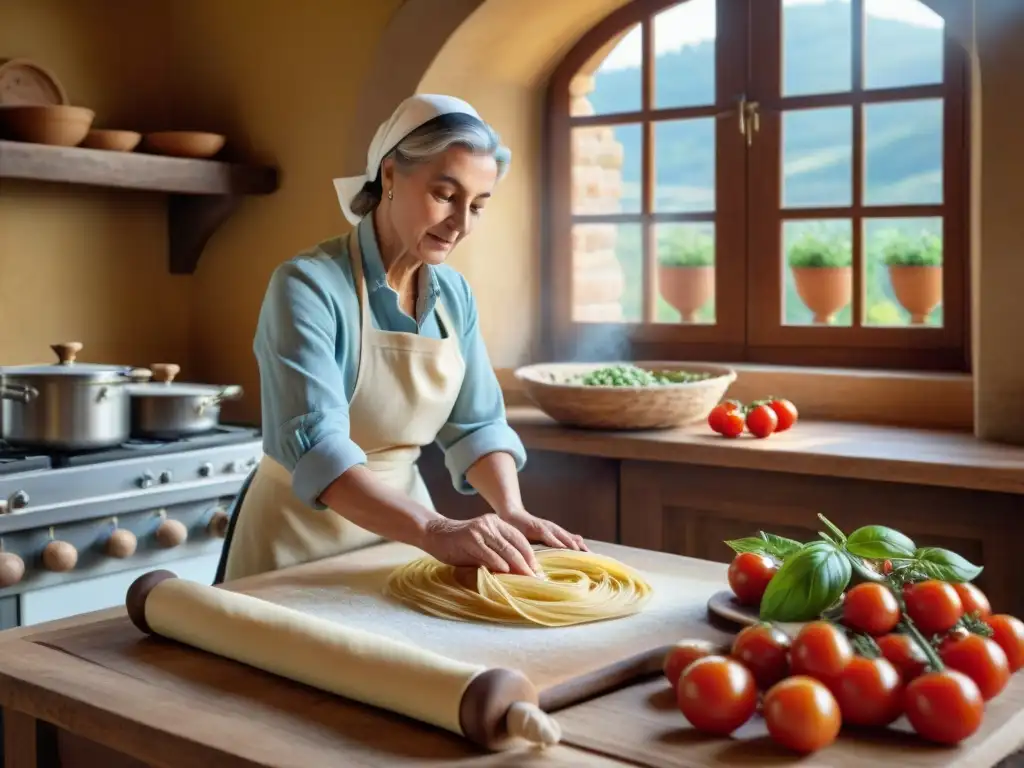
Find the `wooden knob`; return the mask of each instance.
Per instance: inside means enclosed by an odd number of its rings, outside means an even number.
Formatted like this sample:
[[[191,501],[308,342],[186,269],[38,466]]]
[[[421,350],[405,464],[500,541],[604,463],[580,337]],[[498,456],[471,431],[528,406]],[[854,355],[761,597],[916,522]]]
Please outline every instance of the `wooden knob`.
[[[219,509],[213,513],[207,527],[207,529],[210,535],[221,538],[225,538],[229,521],[229,515],[223,510]]]
[[[25,571],[25,564],[21,557],[16,554],[7,552],[0,552],[0,588],[12,586],[21,581]]]
[[[77,549],[71,544],[65,541],[53,540],[48,543],[44,549],[42,557],[44,566],[50,571],[59,572],[65,572],[73,570],[77,564],[78,554]]]
[[[109,556],[121,559],[127,558],[131,556],[135,553],[137,546],[137,538],[131,531],[119,528],[113,531],[108,539],[106,547],[106,551]]]
[[[155,535],[158,542],[162,547],[169,548],[178,546],[184,542],[187,538],[188,531],[184,524],[177,520],[167,519],[162,522],[158,528]]]
[[[51,345],[51,348],[58,357],[60,364],[65,365],[69,365],[74,363],[83,346],[82,342],[66,342]]]
[[[175,364],[165,364],[157,363],[150,366],[152,373],[152,377],[154,381],[165,383],[169,383],[173,381],[175,377],[179,374],[181,369],[179,365]]]

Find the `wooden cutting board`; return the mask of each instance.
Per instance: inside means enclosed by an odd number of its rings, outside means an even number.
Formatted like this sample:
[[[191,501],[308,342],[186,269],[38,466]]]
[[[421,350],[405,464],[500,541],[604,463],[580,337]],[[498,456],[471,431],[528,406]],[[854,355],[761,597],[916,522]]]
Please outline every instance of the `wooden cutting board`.
[[[405,641],[457,659],[520,670],[537,686],[543,709],[553,711],[659,671],[665,647],[687,637],[727,643],[733,635],[710,625],[707,618],[707,599],[723,587],[726,566],[684,557],[592,541],[591,549],[622,561],[643,573],[653,587],[653,597],[642,612],[630,617],[565,628],[513,627],[456,621],[428,616],[382,596],[383,585],[394,567],[423,554],[413,547],[394,543],[381,544],[327,560],[231,583],[225,587],[316,616]],[[145,637],[125,619],[35,637],[35,641],[134,676],[166,677],[166,669],[160,670],[160,648],[177,657],[183,650],[169,641]],[[222,666],[226,661],[189,648],[191,677],[202,679],[201,665]]]

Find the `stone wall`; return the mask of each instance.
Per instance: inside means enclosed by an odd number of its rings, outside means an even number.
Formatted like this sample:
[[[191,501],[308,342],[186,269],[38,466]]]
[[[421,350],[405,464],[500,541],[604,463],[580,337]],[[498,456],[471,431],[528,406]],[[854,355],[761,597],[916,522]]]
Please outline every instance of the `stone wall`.
[[[625,288],[624,272],[616,253],[618,227],[613,224],[574,225],[572,234],[573,296],[573,319],[577,322],[621,322],[623,315],[621,299]],[[572,208],[574,214],[612,214],[621,212],[623,145],[615,140],[613,128],[605,126],[572,128]],[[579,74],[570,85],[570,115],[587,116],[595,114],[587,95],[594,90],[594,77]]]

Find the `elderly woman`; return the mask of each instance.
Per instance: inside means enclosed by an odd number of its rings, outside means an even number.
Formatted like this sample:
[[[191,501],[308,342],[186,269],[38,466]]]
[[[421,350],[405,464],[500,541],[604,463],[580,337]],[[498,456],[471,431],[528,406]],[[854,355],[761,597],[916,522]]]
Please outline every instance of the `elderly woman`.
[[[517,473],[525,463],[524,446],[506,422],[502,396],[480,333],[474,297],[466,280],[443,262],[475,226],[509,164],[510,152],[468,103],[448,96],[418,95],[405,100],[376,133],[369,149],[366,175],[334,181],[342,208],[354,229],[280,265],[272,275],[259,318],[254,347],[260,371],[265,456],[243,488],[226,540],[216,581],[229,580],[337,554],[384,540],[406,542],[451,565],[484,566],[496,572],[531,574],[538,568],[530,543],[585,550],[583,539],[527,512],[521,499]],[[416,465],[422,446],[435,441],[443,448],[453,483],[463,493],[479,493],[491,510],[470,520],[449,519],[435,509]]]

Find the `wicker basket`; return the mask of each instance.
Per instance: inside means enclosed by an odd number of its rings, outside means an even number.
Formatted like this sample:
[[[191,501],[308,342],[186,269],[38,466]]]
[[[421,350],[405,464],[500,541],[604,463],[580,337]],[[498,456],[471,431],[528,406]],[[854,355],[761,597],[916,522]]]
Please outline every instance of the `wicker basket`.
[[[665,429],[684,425],[706,419],[712,408],[721,401],[729,387],[737,377],[735,371],[725,366],[700,363],[676,362],[640,362],[629,363],[612,362],[598,363],[551,363],[526,366],[516,370],[515,377],[521,382],[528,397],[550,417],[567,426],[611,430]],[[687,383],[629,387],[595,386],[572,383],[579,375],[610,366],[631,364],[650,371],[682,371],[713,374],[713,378]]]

